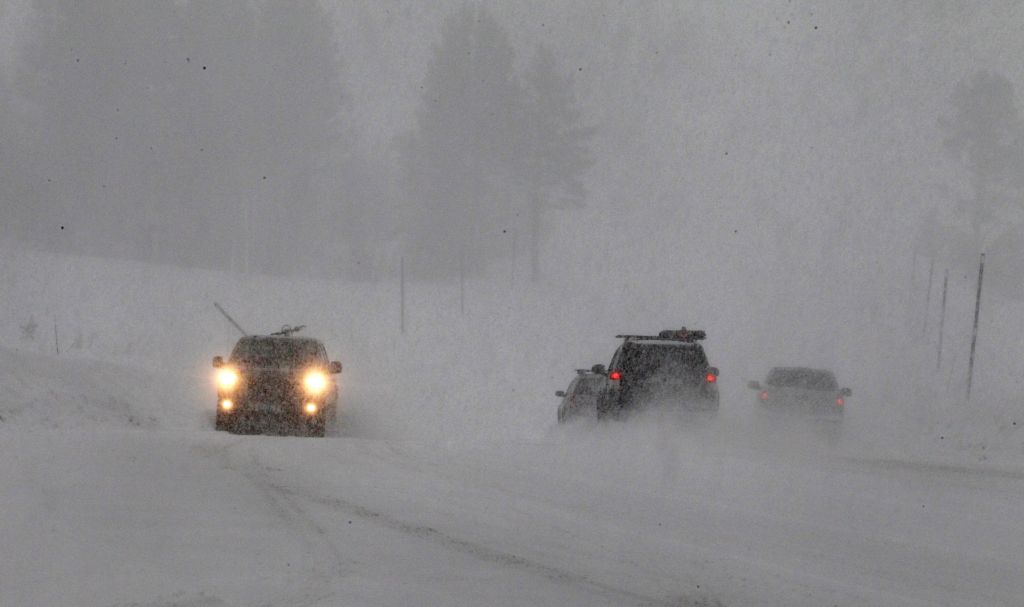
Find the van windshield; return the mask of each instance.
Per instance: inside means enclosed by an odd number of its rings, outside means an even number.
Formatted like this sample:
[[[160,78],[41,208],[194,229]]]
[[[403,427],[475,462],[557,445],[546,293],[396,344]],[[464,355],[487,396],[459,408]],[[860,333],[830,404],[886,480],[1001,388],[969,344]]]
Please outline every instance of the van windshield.
[[[297,367],[322,362],[317,341],[268,337],[258,338],[242,338],[234,349],[230,357],[232,361],[241,364],[264,367]]]
[[[830,371],[798,368],[776,368],[771,370],[766,380],[766,384],[774,386],[794,387],[818,390],[836,390],[838,385],[834,376]]]

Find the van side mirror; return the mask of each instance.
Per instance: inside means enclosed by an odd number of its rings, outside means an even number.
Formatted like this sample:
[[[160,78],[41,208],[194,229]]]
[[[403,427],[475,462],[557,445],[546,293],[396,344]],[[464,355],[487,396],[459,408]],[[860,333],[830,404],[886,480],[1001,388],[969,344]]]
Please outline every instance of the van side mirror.
[[[329,368],[331,374],[340,374],[342,371],[342,363],[338,361],[331,361]]]
[[[224,366],[224,361],[222,357],[220,356],[215,356],[212,360],[212,366],[215,368],[219,368]]]
[[[748,380],[747,386],[749,389],[756,390],[760,390],[761,388],[759,381],[753,380],[749,381]]]
[[[555,392],[556,397],[564,398],[566,395],[565,391],[560,390]]]
[[[591,372],[595,374],[602,375],[607,374],[604,365],[600,364],[596,364],[591,368]]]

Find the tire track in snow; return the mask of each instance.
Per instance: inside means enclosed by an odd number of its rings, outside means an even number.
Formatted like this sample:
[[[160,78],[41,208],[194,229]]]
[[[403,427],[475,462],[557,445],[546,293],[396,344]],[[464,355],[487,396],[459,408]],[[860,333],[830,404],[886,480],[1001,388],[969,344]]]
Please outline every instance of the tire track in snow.
[[[222,446],[205,445],[196,449],[205,455],[219,458],[224,468],[243,476],[265,495],[273,512],[300,535],[306,544],[326,557],[324,566],[312,576],[313,585],[299,597],[293,596],[266,604],[309,607],[331,599],[336,594],[329,588],[334,577],[344,575],[348,561],[330,537],[331,531],[319,523],[300,505],[304,501],[371,522],[376,525],[435,545],[447,550],[469,556],[485,563],[521,571],[556,583],[588,590],[601,596],[639,607],[726,607],[721,601],[702,594],[659,597],[649,596],[600,582],[588,576],[549,565],[512,553],[460,538],[426,525],[412,523],[341,497],[321,495],[287,486],[271,477],[280,470],[260,461],[259,451],[242,455],[244,459],[231,461],[233,448],[248,444],[241,439]],[[407,456],[389,446],[395,455],[404,460]]]
[[[588,589],[604,596],[620,597],[626,603],[646,607],[726,607],[720,601],[704,596],[684,596],[664,598],[651,597],[596,581],[587,576],[548,565],[511,553],[459,538],[429,526],[411,523],[340,497],[331,497],[302,492],[273,481],[265,473],[256,478],[250,477],[256,482],[261,482],[274,492],[294,500],[304,500],[369,521],[384,528],[438,545],[447,550],[460,553],[490,564],[516,569],[554,582]]]
[[[1024,469],[996,465],[974,464],[955,462],[915,460],[882,457],[878,458],[866,457],[842,456],[842,461],[868,468],[894,472],[905,471],[917,473],[930,473],[940,475],[947,478],[953,477],[968,478],[974,477],[981,478],[989,478],[1020,481],[1024,479]]]
[[[310,607],[329,601],[336,594],[331,588],[331,583],[344,569],[346,560],[335,544],[327,539],[329,532],[304,511],[294,498],[286,493],[276,490],[274,486],[267,482],[266,469],[259,461],[258,453],[253,454],[256,458],[246,461],[240,466],[231,461],[232,448],[246,444],[242,438],[225,445],[197,445],[192,450],[204,456],[217,459],[223,469],[236,473],[247,479],[264,497],[271,512],[291,528],[296,530],[292,537],[300,538],[311,554],[306,556],[314,564],[313,568],[303,570],[296,563],[295,572],[304,571],[307,577],[299,594],[282,592],[281,596],[260,604],[266,607],[282,606],[295,607]]]

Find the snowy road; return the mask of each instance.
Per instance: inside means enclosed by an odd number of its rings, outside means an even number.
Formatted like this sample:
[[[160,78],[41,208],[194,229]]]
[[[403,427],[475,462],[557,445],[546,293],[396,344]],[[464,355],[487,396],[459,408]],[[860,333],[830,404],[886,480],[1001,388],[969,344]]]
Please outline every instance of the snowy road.
[[[319,439],[231,435],[208,430],[204,382],[99,362],[36,356],[0,350],[0,513],[0,605],[63,607],[165,607],[387,605],[534,605],[819,606],[1020,605],[1024,590],[1024,466],[1009,460],[1001,464],[897,457],[876,452],[856,439],[865,430],[851,417],[837,446],[814,431],[788,432],[751,426],[740,407],[725,408],[717,420],[637,419],[626,423],[554,425],[542,440],[432,441],[388,438],[380,419],[371,433],[360,432],[358,403],[346,435]]]
[[[377,605],[1018,605],[1024,589],[1020,555],[1024,540],[1024,474],[814,454],[812,443],[801,455],[765,448],[737,448],[719,443],[715,427],[666,429],[640,425],[558,431],[543,443],[504,443],[442,448],[430,444],[338,437],[323,440],[233,436],[206,431],[133,429],[5,431],[0,452],[4,492],[0,530],[0,604],[62,606]]]

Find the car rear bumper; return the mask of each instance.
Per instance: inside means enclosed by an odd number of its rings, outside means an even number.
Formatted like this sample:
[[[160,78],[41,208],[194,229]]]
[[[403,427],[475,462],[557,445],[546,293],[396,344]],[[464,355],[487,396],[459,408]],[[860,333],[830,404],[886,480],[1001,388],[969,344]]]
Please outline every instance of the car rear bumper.
[[[715,412],[719,407],[719,398],[717,392],[710,391],[690,387],[684,390],[624,390],[608,394],[598,406],[598,412],[599,416],[620,414],[628,411],[648,409],[669,409],[673,410]]]
[[[758,401],[758,409],[761,414],[777,417],[789,417],[831,419],[842,419],[844,412],[844,407],[831,402],[819,403],[772,401]]]

